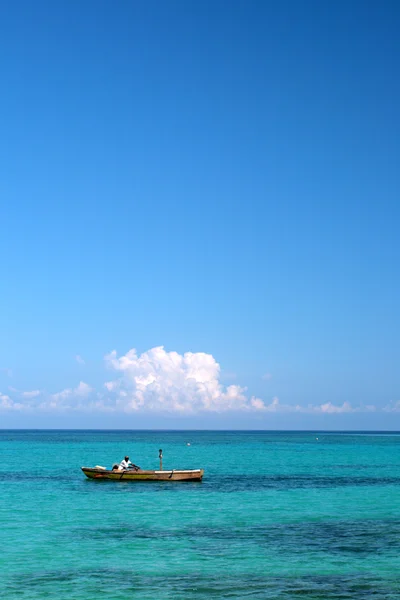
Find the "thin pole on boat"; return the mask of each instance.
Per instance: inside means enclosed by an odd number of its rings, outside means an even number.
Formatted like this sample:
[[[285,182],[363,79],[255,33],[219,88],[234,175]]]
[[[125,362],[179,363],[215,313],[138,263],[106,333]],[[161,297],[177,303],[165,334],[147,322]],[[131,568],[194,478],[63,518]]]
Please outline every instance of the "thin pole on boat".
[[[160,465],[160,471],[164,470],[163,469],[162,464],[162,460],[163,456],[162,453],[162,449],[159,449],[159,453]]]

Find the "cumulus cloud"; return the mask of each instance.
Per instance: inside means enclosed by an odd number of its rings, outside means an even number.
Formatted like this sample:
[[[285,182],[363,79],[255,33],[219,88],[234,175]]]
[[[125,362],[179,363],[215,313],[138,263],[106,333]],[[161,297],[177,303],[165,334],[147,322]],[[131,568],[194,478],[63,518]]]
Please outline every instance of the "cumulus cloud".
[[[139,355],[134,348],[120,357],[115,350],[105,357],[105,363],[112,375],[103,385],[101,390],[92,388],[89,384],[82,381],[75,387],[69,387],[52,394],[39,390],[21,391],[9,386],[10,395],[0,394],[0,411],[71,411],[127,413],[171,413],[179,415],[195,415],[201,413],[222,413],[230,411],[239,411],[262,415],[268,422],[268,416],[279,414],[302,413],[324,416],[348,414],[359,412],[372,412],[378,410],[375,406],[353,405],[348,402],[337,404],[329,401],[318,404],[299,405],[282,403],[277,396],[269,400],[264,400],[249,394],[246,388],[236,384],[225,385],[226,373],[222,372],[219,364],[211,354],[200,352],[187,352],[183,354],[172,351],[167,351],[162,347],[155,347]],[[400,412],[400,401],[381,409],[390,412]]]
[[[115,350],[106,356],[106,362],[110,369],[118,373],[118,378],[104,384],[108,392],[116,396],[116,406],[126,412],[145,411],[175,412],[182,414],[194,414],[200,412],[222,412],[232,410],[264,410],[265,406],[262,400],[246,396],[246,388],[236,385],[224,386],[220,380],[220,366],[212,355],[200,352],[195,353],[189,352],[182,355],[176,352],[168,352],[162,347],[156,347],[140,355],[133,349],[126,354],[118,357]]]
[[[86,398],[92,392],[92,388],[86,383],[81,381],[76,388],[68,388],[56,393],[51,395],[51,399],[55,402],[61,402],[71,398]]]

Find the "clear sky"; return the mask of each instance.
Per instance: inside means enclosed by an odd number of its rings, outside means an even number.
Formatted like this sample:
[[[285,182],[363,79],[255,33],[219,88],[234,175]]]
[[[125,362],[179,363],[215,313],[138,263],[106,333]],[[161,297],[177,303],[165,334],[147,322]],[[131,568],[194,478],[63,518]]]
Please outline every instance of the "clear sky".
[[[28,1],[11,2],[1,8],[0,254],[1,258],[0,328],[0,427],[75,427],[373,428],[400,429],[400,279],[399,157],[400,153],[400,4],[396,1],[174,1]]]

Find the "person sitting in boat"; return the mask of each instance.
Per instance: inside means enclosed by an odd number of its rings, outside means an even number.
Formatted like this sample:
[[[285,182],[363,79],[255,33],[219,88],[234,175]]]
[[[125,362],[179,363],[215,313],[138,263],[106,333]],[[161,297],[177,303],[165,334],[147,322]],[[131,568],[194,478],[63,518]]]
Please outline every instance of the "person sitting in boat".
[[[118,470],[132,470],[137,471],[141,470],[141,468],[130,461],[128,456],[125,456],[124,460],[122,460],[120,464],[114,465],[113,464],[113,469],[114,471],[116,467],[117,469]]]
[[[119,465],[119,470],[126,470],[130,468],[134,468],[134,467],[133,463],[129,460],[129,456],[125,456],[125,457],[121,462]]]

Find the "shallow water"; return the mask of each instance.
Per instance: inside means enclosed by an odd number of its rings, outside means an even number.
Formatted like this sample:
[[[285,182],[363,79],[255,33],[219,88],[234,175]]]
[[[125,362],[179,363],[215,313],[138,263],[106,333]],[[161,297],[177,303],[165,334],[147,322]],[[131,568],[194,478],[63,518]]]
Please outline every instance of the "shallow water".
[[[333,599],[396,599],[400,598],[400,435],[263,432],[182,432],[4,431],[0,431],[0,598],[59,599],[162,599],[242,598],[326,600]],[[154,482],[150,483],[91,481],[85,478],[79,467],[100,464],[108,467],[128,453],[134,462],[146,468],[158,468],[158,448],[163,447],[164,468],[205,468],[204,482]]]

